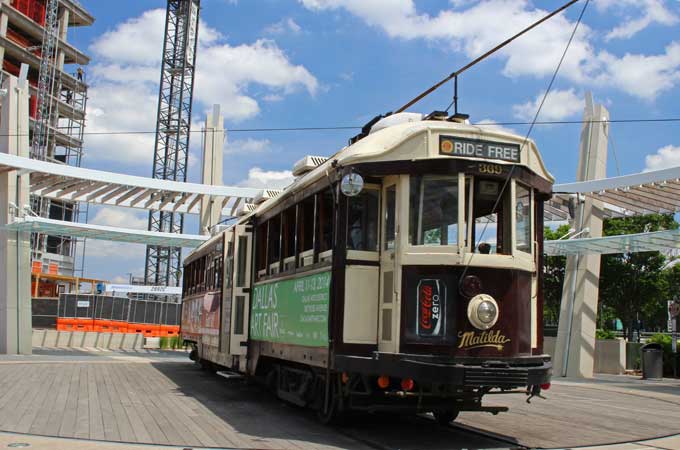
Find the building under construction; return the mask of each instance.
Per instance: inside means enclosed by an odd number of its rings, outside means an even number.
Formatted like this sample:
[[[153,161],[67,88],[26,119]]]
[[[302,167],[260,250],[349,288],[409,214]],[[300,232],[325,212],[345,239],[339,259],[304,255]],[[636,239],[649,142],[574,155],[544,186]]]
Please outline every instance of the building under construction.
[[[48,161],[77,166],[81,164],[87,97],[87,83],[83,67],[89,63],[89,56],[68,42],[69,28],[87,26],[94,22],[94,18],[76,0],[0,0],[0,57],[3,78],[9,74],[20,77],[22,63],[28,66],[27,78],[30,88],[30,98],[29,102],[31,157]],[[76,239],[34,233],[31,240],[33,271],[72,276],[77,269]],[[78,221],[85,212],[80,210],[77,203],[58,201],[32,196],[31,207],[34,214],[58,220]]]

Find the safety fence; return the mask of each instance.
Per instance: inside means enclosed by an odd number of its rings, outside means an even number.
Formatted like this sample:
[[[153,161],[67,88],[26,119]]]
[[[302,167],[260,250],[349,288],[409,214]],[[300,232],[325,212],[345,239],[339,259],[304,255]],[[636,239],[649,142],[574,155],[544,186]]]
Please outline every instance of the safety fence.
[[[60,294],[57,307],[56,329],[62,331],[91,331],[121,333],[141,333],[148,337],[167,337],[179,335],[181,312],[181,304],[168,302],[132,299],[124,297],[84,294]]]

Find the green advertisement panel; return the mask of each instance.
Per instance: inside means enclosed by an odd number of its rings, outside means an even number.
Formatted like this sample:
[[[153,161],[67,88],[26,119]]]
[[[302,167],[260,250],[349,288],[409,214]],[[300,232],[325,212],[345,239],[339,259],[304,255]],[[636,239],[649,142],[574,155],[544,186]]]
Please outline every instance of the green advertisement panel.
[[[299,278],[273,282],[255,286],[253,290],[253,298],[250,322],[250,339],[307,346],[324,347],[328,345],[328,319],[331,273],[327,271]]]

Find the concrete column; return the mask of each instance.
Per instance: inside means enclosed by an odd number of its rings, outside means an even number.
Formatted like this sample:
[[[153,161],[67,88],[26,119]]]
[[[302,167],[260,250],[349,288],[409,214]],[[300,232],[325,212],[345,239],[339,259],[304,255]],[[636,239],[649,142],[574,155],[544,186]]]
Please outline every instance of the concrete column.
[[[223,147],[225,140],[225,135],[223,123],[223,117],[221,114],[219,105],[214,105],[212,112],[208,113],[206,120],[203,148],[203,158],[202,183],[210,185],[222,185],[223,163]],[[211,197],[209,200],[204,197],[201,201],[200,208],[200,234],[209,235],[212,227],[219,223],[221,216],[222,202],[222,198]]]
[[[0,37],[6,37],[7,33],[8,23],[8,17],[6,13],[4,13],[0,8]],[[0,68],[4,62],[5,47],[0,45]],[[5,7],[1,5],[9,6],[10,0],[2,0],[0,3],[0,7]]]
[[[591,378],[593,374],[595,351],[595,337],[598,306],[600,262],[600,255],[578,255],[568,257],[566,267],[556,345],[553,361],[555,376],[562,376]],[[607,147],[609,128],[609,112],[601,105],[593,105],[591,93],[587,93],[583,127],[581,134],[577,180],[583,181],[606,178]],[[602,237],[603,202],[580,197],[578,199],[572,226],[575,230],[574,237]]]
[[[0,353],[9,354],[30,354],[32,348],[31,299],[30,286],[31,282],[30,269],[30,234],[3,230],[1,226],[13,222],[16,216],[23,213],[23,207],[30,204],[29,195],[29,174],[21,174],[18,170],[0,174]],[[5,95],[0,98],[0,152],[28,157],[29,142],[28,137],[28,83],[20,88],[16,76],[5,77],[2,88],[7,90]],[[19,206],[19,212],[13,205]]]

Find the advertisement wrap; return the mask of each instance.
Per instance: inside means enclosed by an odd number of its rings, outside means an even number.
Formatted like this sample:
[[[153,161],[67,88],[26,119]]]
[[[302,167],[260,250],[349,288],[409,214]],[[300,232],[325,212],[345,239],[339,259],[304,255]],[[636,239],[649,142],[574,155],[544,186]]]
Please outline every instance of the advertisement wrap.
[[[253,289],[252,305],[250,325],[250,338],[257,340],[306,346],[323,347],[328,346],[328,319],[331,272],[326,271],[301,278],[279,281],[257,285]]]

